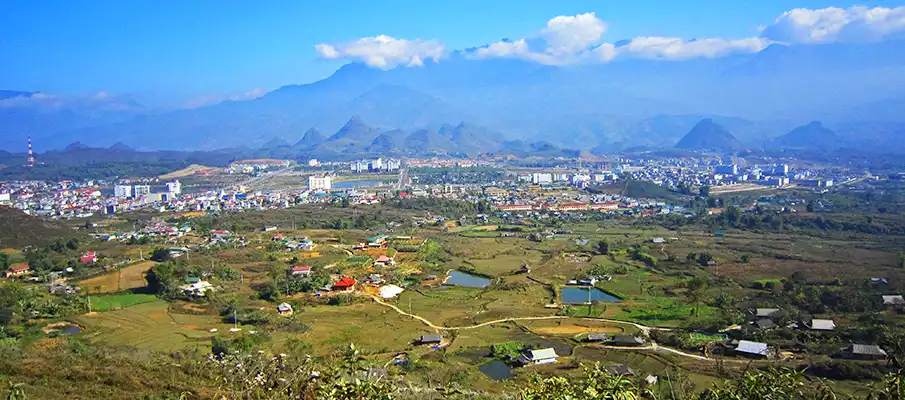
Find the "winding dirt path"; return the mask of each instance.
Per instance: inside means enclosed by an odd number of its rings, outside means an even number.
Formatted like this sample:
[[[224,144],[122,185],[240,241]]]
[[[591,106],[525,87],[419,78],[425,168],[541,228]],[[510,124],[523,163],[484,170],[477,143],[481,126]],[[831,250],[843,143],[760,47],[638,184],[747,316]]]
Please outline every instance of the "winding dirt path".
[[[507,318],[489,321],[475,325],[455,327],[448,327],[435,325],[430,321],[420,316],[406,312],[394,305],[384,302],[378,297],[371,295],[369,296],[377,303],[387,307],[391,308],[400,314],[420,321],[432,328],[439,330],[460,330],[473,329],[495,324],[516,321],[541,320],[566,319],[570,317],[564,316],[552,316],[530,317],[519,317]]]
[[[495,324],[517,321],[567,319],[573,318],[566,316],[517,317],[494,320],[468,326],[451,327],[439,326],[420,316],[406,312],[394,305],[384,302],[378,296],[369,295],[376,303],[392,309],[401,315],[415,319],[434,329],[451,331],[452,330],[462,330],[473,329]],[[716,359],[700,355],[688,353],[677,349],[660,345],[655,342],[651,342],[646,346],[621,346],[599,345],[585,345],[581,347],[584,347],[617,350],[640,351],[661,351],[701,361],[715,361]],[[596,318],[581,318],[585,320],[630,325],[636,327],[647,335],[652,330],[670,330],[670,328],[664,328],[647,326],[631,322]],[[746,363],[750,363],[752,360],[738,360],[724,357],[723,361]]]

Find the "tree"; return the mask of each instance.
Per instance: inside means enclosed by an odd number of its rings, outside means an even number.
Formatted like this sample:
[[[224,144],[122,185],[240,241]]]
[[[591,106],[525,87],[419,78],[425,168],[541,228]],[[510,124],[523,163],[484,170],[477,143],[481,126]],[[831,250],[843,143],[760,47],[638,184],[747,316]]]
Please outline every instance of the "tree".
[[[694,315],[697,317],[699,313],[700,304],[704,297],[707,289],[710,283],[708,280],[696,277],[686,282],[686,295],[691,303],[695,304]]]
[[[610,246],[609,242],[605,239],[600,241],[597,244],[597,252],[602,255],[604,255],[609,254],[609,250]]]
[[[697,262],[702,266],[708,266],[709,262],[713,260],[713,257],[711,253],[707,252],[703,252],[699,254],[698,255]]]
[[[738,207],[730,206],[725,209],[724,214],[727,222],[732,226],[738,226],[740,222],[742,213]]]
[[[158,247],[153,250],[149,258],[153,261],[162,262],[167,261],[171,259],[171,255],[168,249]]]
[[[709,197],[710,195],[710,186],[704,185],[706,186],[702,186],[699,190],[699,195],[702,197]]]
[[[350,201],[348,197],[343,197],[341,201],[341,207],[344,208],[348,208],[350,205]]]
[[[5,269],[9,267],[9,256],[5,253],[0,252],[0,269]]]

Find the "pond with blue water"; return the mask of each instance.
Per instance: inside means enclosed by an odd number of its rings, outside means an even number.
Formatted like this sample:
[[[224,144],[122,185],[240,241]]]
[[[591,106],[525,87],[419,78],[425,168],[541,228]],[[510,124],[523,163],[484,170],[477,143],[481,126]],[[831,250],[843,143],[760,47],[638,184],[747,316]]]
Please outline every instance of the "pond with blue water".
[[[459,271],[454,270],[449,273],[449,277],[444,284],[448,285],[476,288],[485,288],[490,285],[491,281],[489,279]]]
[[[575,287],[565,287],[561,289],[562,304],[587,304],[590,296],[590,302],[620,302],[621,299],[597,288]]]
[[[509,379],[513,377],[512,368],[502,360],[494,360],[483,364],[479,368],[480,371],[494,381],[500,381]]]

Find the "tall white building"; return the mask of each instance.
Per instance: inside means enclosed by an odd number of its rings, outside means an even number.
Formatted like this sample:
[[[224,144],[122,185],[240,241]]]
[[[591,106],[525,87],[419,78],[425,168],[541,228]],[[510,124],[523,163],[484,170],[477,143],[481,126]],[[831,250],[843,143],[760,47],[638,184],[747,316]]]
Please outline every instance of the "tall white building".
[[[311,175],[308,179],[308,186],[310,190],[328,190],[332,188],[332,178],[329,176],[321,176]]]
[[[532,173],[532,183],[537,184],[548,184],[553,182],[553,175],[550,173]]]
[[[149,195],[151,193],[151,189],[149,185],[135,185],[133,190],[134,196],[136,198]]]
[[[133,189],[131,185],[114,185],[114,196],[121,198],[127,198],[132,197]]]
[[[181,194],[181,183],[177,180],[172,181],[174,182],[170,182],[166,183],[167,192],[178,195],[179,194]]]

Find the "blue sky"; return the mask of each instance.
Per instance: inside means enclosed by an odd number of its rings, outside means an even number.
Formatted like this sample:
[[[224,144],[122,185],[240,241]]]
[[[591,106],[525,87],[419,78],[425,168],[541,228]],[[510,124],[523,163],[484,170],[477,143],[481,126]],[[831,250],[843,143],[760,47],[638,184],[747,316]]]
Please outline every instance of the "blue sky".
[[[199,97],[237,95],[256,88],[272,89],[285,84],[307,83],[327,76],[350,58],[323,59],[315,49],[314,45],[344,43],[382,34],[401,39],[436,39],[448,50],[484,45],[505,38],[516,39],[536,35],[551,18],[592,12],[606,24],[604,39],[611,42],[642,36],[737,39],[758,36],[758,27],[770,24],[784,12],[796,8],[849,7],[853,5],[900,7],[905,1],[864,1],[853,3],[822,1],[661,1],[643,0],[621,1],[402,1],[212,1],[82,0],[78,1],[0,0],[0,88],[68,94],[98,92],[142,94],[176,102]]]

